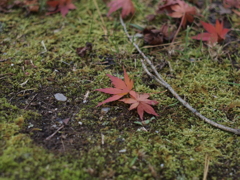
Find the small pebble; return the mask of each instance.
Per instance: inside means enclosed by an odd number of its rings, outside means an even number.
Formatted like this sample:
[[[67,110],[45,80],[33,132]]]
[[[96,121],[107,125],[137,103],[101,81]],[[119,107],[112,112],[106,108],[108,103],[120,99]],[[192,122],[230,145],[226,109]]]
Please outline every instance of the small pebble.
[[[106,114],[110,109],[111,108],[102,108],[101,111],[102,114]]]
[[[55,124],[52,125],[53,128],[57,128],[57,125]]]
[[[66,101],[67,99],[67,97],[60,93],[58,93],[54,94],[54,95],[56,99],[56,100],[61,101]]]
[[[126,149],[123,149],[118,152],[122,153],[126,152]]]
[[[143,131],[147,132],[147,129],[143,127],[139,128],[138,127],[137,131]]]
[[[30,128],[34,126],[32,123],[29,123],[28,128]]]

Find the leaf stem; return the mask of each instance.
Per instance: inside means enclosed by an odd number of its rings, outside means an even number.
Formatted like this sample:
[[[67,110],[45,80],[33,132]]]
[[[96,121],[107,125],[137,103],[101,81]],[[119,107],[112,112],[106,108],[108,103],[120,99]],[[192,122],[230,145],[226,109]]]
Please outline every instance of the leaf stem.
[[[172,41],[172,44],[174,42],[178,34],[183,23],[184,18],[185,16],[185,12],[183,17],[182,15],[181,21],[176,33],[175,33],[174,37]]]

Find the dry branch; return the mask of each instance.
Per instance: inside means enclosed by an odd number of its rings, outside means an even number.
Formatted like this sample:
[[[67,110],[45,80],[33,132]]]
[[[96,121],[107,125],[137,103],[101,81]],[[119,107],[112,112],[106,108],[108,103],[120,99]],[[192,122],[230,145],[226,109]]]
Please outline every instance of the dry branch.
[[[182,104],[194,114],[206,122],[212,125],[213,126],[223,130],[226,131],[233,133],[237,135],[240,135],[240,129],[234,129],[217,123],[209,119],[201,114],[183,99],[178,95],[175,91],[162,77],[157,71],[155,67],[152,63],[150,59],[142,52],[138,46],[131,38],[127,30],[126,26],[121,17],[120,16],[120,21],[124,29],[125,33],[131,42],[142,56],[144,59],[145,60],[141,60],[143,68],[148,75],[154,79],[159,83],[170,91]],[[154,73],[153,75],[148,69],[146,62],[151,68]]]

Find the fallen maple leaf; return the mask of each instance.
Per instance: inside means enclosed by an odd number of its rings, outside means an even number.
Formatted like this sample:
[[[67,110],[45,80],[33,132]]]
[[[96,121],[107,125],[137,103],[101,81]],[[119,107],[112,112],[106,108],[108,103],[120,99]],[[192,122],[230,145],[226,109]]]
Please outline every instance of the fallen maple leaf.
[[[8,12],[7,9],[8,4],[9,0],[1,0],[0,3],[0,13],[1,11],[4,12]]]
[[[73,3],[72,5],[72,0],[55,0],[53,1],[48,1],[47,4],[52,8],[54,8],[54,10],[50,12],[46,13],[49,14],[53,14],[59,12],[61,12],[62,16],[65,17],[69,10],[74,9],[76,9],[76,7]]]
[[[28,12],[38,12],[40,7],[39,4],[38,0],[24,0],[24,3],[23,1],[25,8],[26,8]]]
[[[175,0],[177,1],[172,0],[168,0],[165,5],[158,7],[157,13],[161,13],[165,10],[167,11],[168,15],[174,18],[182,18],[181,25],[181,26],[185,27],[187,22],[188,22],[192,23],[194,19],[194,15],[197,15],[197,9],[195,7],[191,6],[188,5],[188,4],[181,0]]]
[[[239,16],[240,16],[240,11],[238,11],[234,9],[232,9],[233,12]]]
[[[172,12],[171,7],[173,5],[177,4],[178,2],[178,0],[164,0],[160,1],[160,4],[158,5],[158,9],[155,11],[159,14],[160,14],[164,13],[165,9],[167,12]]]
[[[26,16],[27,15],[28,15],[32,12],[38,12],[40,8],[39,0],[17,0],[13,1],[9,0],[0,0],[0,13],[1,11],[5,12],[9,12],[9,9],[13,9],[11,8],[16,7],[24,8],[27,12]]]
[[[92,43],[88,42],[87,42],[85,47],[81,47],[77,48],[76,49],[77,54],[81,57],[84,57],[86,54],[88,50],[89,52],[92,51]]]
[[[163,44],[161,43],[166,42],[172,40],[173,34],[175,33],[171,33],[171,35],[169,35],[168,30],[168,24],[167,26],[166,24],[162,26],[159,30],[157,29],[151,28],[153,29],[145,28],[142,32],[144,36],[144,42],[150,45],[154,45]]]
[[[239,16],[240,16],[240,11],[236,10],[237,9],[239,9],[240,9],[240,0],[224,0],[223,3],[224,7],[227,8],[235,8],[233,7],[237,8],[235,9],[232,9],[233,12]]]
[[[238,0],[223,0],[223,4],[225,8],[231,8],[235,7],[236,8],[240,8],[240,1]]]
[[[146,19],[149,21],[153,21],[156,17],[156,15],[154,14],[150,14],[146,16]]]
[[[159,103],[158,102],[154,100],[148,100],[149,94],[145,93],[143,94],[139,94],[134,91],[130,91],[129,93],[131,97],[132,98],[125,98],[120,100],[118,100],[131,105],[129,109],[130,110],[137,108],[137,111],[141,119],[142,120],[143,120],[143,116],[144,112],[149,113],[147,114],[152,114],[156,116],[159,116],[154,110],[151,106],[151,105],[155,105]]]
[[[208,41],[209,44],[212,45],[225,39],[225,35],[231,30],[223,27],[223,23],[220,23],[217,19],[216,24],[214,27],[212,24],[211,24],[201,21],[201,23],[206,31],[208,32],[206,33],[202,33],[192,37],[192,39],[195,39],[204,41]]]
[[[109,74],[106,75],[111,79],[112,83],[115,87],[116,88],[95,89],[97,90],[95,91],[105,92],[103,93],[113,94],[113,96],[105,100],[97,105],[97,107],[103,104],[114,101],[118,100],[122,97],[130,92],[133,87],[133,81],[131,80],[126,72],[125,68],[123,68],[124,70],[124,81],[119,78],[113,76]]]
[[[135,10],[134,6],[131,0],[115,0],[111,1],[108,5],[108,7],[110,7],[108,14],[109,17],[113,12],[114,12],[121,8],[122,8],[122,10],[121,17],[124,18],[130,14],[130,13],[134,14]]]
[[[193,14],[194,15],[196,15],[196,8],[188,5],[188,4],[183,1],[179,1],[178,4],[179,5],[172,5],[171,8],[174,12],[173,12],[168,15],[174,18],[182,18],[182,26],[185,27],[186,23],[187,22],[191,22],[189,23],[193,22],[194,18]]]

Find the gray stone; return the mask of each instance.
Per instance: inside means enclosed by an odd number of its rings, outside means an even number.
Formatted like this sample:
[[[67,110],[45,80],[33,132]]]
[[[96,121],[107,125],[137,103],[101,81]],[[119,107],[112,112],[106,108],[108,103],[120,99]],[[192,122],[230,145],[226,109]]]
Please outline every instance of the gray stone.
[[[66,101],[67,99],[67,97],[60,93],[58,93],[54,94],[54,95],[56,99],[56,100],[61,101]]]

